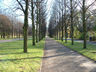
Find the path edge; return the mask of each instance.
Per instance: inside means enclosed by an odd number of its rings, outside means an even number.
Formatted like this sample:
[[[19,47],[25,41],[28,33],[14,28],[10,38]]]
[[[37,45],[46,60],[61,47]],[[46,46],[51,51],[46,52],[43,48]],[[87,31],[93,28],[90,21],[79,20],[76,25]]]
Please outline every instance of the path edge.
[[[46,42],[46,38],[45,40],[45,44],[43,50],[43,54],[40,67],[39,72],[42,72],[43,63],[43,59],[45,54]]]
[[[63,45],[63,44],[55,40],[56,42],[62,45],[62,46],[67,48],[83,56],[95,63],[96,63],[96,61],[82,54],[75,50]]]

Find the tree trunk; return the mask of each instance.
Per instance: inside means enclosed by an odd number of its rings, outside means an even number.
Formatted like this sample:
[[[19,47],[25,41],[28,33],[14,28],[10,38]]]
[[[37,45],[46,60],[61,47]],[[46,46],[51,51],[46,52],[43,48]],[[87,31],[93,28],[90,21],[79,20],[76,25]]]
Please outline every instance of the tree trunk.
[[[32,40],[33,38],[32,42],[34,46],[35,44],[35,31],[34,18],[34,11],[33,0],[31,0],[31,4],[32,12],[31,14],[32,18]]]
[[[3,32],[3,35],[2,35],[5,40],[5,32]]]
[[[41,39],[41,33],[40,32],[41,32],[40,28],[41,30],[40,22],[39,24],[39,42]]]
[[[38,24],[36,24],[36,43],[38,43]]]
[[[74,45],[74,34],[73,21],[73,6],[72,8],[73,4],[72,6],[72,0],[70,0],[71,11],[70,9],[71,13],[71,17],[70,15],[71,19],[71,37],[72,45]]]
[[[61,35],[60,34],[61,29],[60,18],[59,21],[59,41],[61,39]],[[59,9],[61,6],[60,5],[60,1],[59,4]],[[60,15],[60,11],[59,14],[59,19],[61,16]]]
[[[59,40],[61,39],[61,35],[60,35],[61,28],[59,24]],[[60,23],[59,23],[60,24]]]
[[[87,34],[86,26],[85,13],[86,13],[85,8],[85,0],[83,0],[83,8],[82,6],[83,12],[82,16],[83,24],[83,29],[84,41],[84,46],[83,44],[84,48],[83,46],[84,50],[86,47],[86,32]]]
[[[64,23],[63,18],[63,6],[62,9],[62,28],[61,26],[62,30],[62,39],[61,40],[63,41],[64,34],[63,29],[63,21]]]
[[[67,43],[67,25],[65,21],[65,43]]]
[[[66,0],[64,0],[65,9],[65,13],[64,18],[65,16],[64,20],[65,24],[65,43],[67,43],[67,29],[66,18]]]
[[[58,27],[58,41],[59,39],[59,25]]]
[[[26,6],[24,16],[24,23],[23,30],[24,42],[24,53],[27,53],[27,39],[28,27],[28,0],[26,0]]]

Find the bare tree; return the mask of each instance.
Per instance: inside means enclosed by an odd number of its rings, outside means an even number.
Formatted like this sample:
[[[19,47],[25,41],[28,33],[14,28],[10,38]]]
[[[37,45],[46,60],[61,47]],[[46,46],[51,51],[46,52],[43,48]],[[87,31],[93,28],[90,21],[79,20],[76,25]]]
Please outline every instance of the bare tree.
[[[32,39],[33,41],[32,42],[34,46],[35,44],[35,31],[34,18],[34,4],[33,0],[31,0],[31,7],[32,11],[31,15],[32,19]]]
[[[28,29],[28,10],[29,6],[28,8],[29,2],[28,0],[23,0],[25,3],[25,9],[22,2],[23,1],[15,0],[17,1],[19,5],[21,10],[23,11],[24,15],[24,23],[23,30],[24,42],[24,53],[27,53],[27,34],[28,32],[27,33]]]

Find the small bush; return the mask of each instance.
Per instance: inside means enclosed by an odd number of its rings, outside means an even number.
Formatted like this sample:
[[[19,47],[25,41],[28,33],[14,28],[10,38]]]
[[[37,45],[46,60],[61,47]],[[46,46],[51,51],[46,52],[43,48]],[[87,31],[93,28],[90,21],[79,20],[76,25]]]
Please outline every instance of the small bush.
[[[84,34],[82,32],[78,37],[78,39],[83,40],[84,38]],[[86,38],[89,39],[89,36],[88,33]]]

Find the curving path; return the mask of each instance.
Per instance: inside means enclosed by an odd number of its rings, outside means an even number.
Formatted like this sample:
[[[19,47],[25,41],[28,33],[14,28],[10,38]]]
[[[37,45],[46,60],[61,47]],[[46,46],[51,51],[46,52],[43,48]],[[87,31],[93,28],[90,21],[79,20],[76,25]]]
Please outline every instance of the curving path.
[[[54,40],[52,40],[52,39],[47,37],[46,40],[45,51],[42,64],[41,72],[96,72],[96,63],[95,63],[87,58],[79,54],[78,53],[71,50],[58,43]]]

